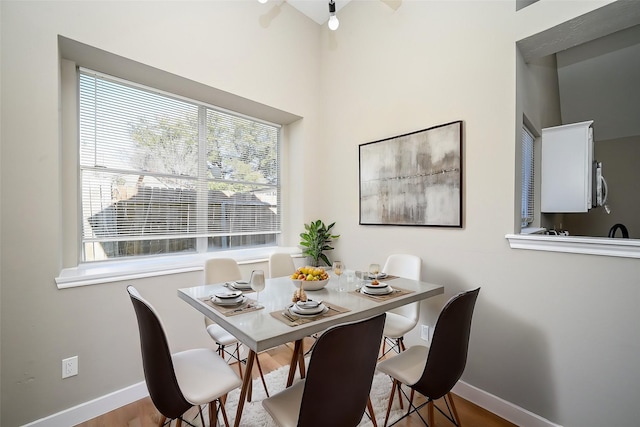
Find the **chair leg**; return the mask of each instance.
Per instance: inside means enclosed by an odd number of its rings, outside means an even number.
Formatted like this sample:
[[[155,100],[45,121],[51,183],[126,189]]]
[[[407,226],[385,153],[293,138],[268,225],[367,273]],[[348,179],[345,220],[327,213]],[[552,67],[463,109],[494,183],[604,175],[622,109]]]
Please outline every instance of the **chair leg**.
[[[369,415],[373,425],[373,427],[377,427],[377,423],[373,407],[370,397],[368,397],[367,404],[367,409],[369,413]]]
[[[393,379],[393,381],[391,393],[389,398],[388,405],[385,417],[384,426],[385,427],[387,426],[388,421],[393,400],[394,394],[399,383],[396,379]]]
[[[182,425],[182,418],[178,417],[180,418],[177,418],[176,423],[176,427],[181,427]]]
[[[219,402],[225,425],[228,427],[230,426],[227,415],[226,411],[225,404],[224,400],[226,400],[226,396],[225,394],[224,399],[220,399]]]
[[[448,396],[448,398],[453,416],[456,421],[458,427],[462,427],[462,425],[454,403],[453,396],[450,392],[445,395],[445,400]]]
[[[199,410],[199,414],[202,425],[204,426],[205,424],[203,413],[202,407],[199,404],[198,406]]]
[[[215,401],[211,401],[213,402],[209,402],[209,427],[213,427],[217,425],[217,407]]]
[[[403,337],[401,337],[397,339],[397,343],[399,350],[399,352],[406,351],[406,346],[405,348]]]
[[[433,426],[435,425],[434,416],[434,403],[432,399],[427,405],[428,417],[428,424],[429,426]]]

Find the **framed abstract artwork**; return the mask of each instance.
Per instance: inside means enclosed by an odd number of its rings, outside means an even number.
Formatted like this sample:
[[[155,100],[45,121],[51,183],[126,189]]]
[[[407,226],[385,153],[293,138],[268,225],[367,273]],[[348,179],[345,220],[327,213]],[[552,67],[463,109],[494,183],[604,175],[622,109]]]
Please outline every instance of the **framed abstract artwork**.
[[[411,226],[462,227],[462,120],[449,123],[394,137],[359,145],[360,211],[359,224],[364,225],[400,225]]]

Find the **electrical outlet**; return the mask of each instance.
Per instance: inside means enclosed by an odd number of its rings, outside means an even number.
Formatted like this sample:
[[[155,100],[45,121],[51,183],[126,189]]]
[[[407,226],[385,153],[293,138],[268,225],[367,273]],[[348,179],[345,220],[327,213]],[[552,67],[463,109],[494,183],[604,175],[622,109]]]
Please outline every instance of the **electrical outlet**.
[[[73,376],[78,375],[78,356],[74,356],[69,358],[62,360],[62,379],[67,378]]]
[[[429,326],[427,325],[421,325],[421,339],[427,341],[429,341]]]

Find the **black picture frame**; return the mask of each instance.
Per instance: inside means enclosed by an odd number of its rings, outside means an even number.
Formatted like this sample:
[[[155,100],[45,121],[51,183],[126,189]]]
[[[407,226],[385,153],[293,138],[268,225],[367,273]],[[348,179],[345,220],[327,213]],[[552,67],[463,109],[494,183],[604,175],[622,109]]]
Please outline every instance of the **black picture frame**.
[[[359,145],[359,225],[384,225],[446,227],[461,228],[463,224],[463,122],[460,120],[409,133]]]

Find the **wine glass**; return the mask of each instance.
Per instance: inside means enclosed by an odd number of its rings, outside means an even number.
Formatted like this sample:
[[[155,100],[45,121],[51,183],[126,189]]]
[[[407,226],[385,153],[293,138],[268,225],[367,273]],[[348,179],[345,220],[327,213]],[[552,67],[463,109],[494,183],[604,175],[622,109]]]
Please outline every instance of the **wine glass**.
[[[375,263],[371,263],[369,267],[369,277],[372,279],[377,279],[378,275],[380,271],[380,265]]]
[[[365,272],[361,271],[356,271],[355,276],[356,274],[356,284],[355,286],[356,290],[359,290],[363,285],[365,281],[365,276],[366,276]]]
[[[259,307],[259,292],[265,289],[265,278],[263,270],[253,270],[251,274],[250,283],[252,290],[256,291],[256,306]]]
[[[346,286],[343,288],[341,285],[340,290],[350,290],[355,285],[356,289],[357,288],[356,281],[356,275],[354,271],[348,270],[345,274],[346,282]]]
[[[332,266],[334,274],[338,277],[338,284],[340,284],[340,277],[343,273],[344,269],[344,264],[340,261],[334,261]]]

